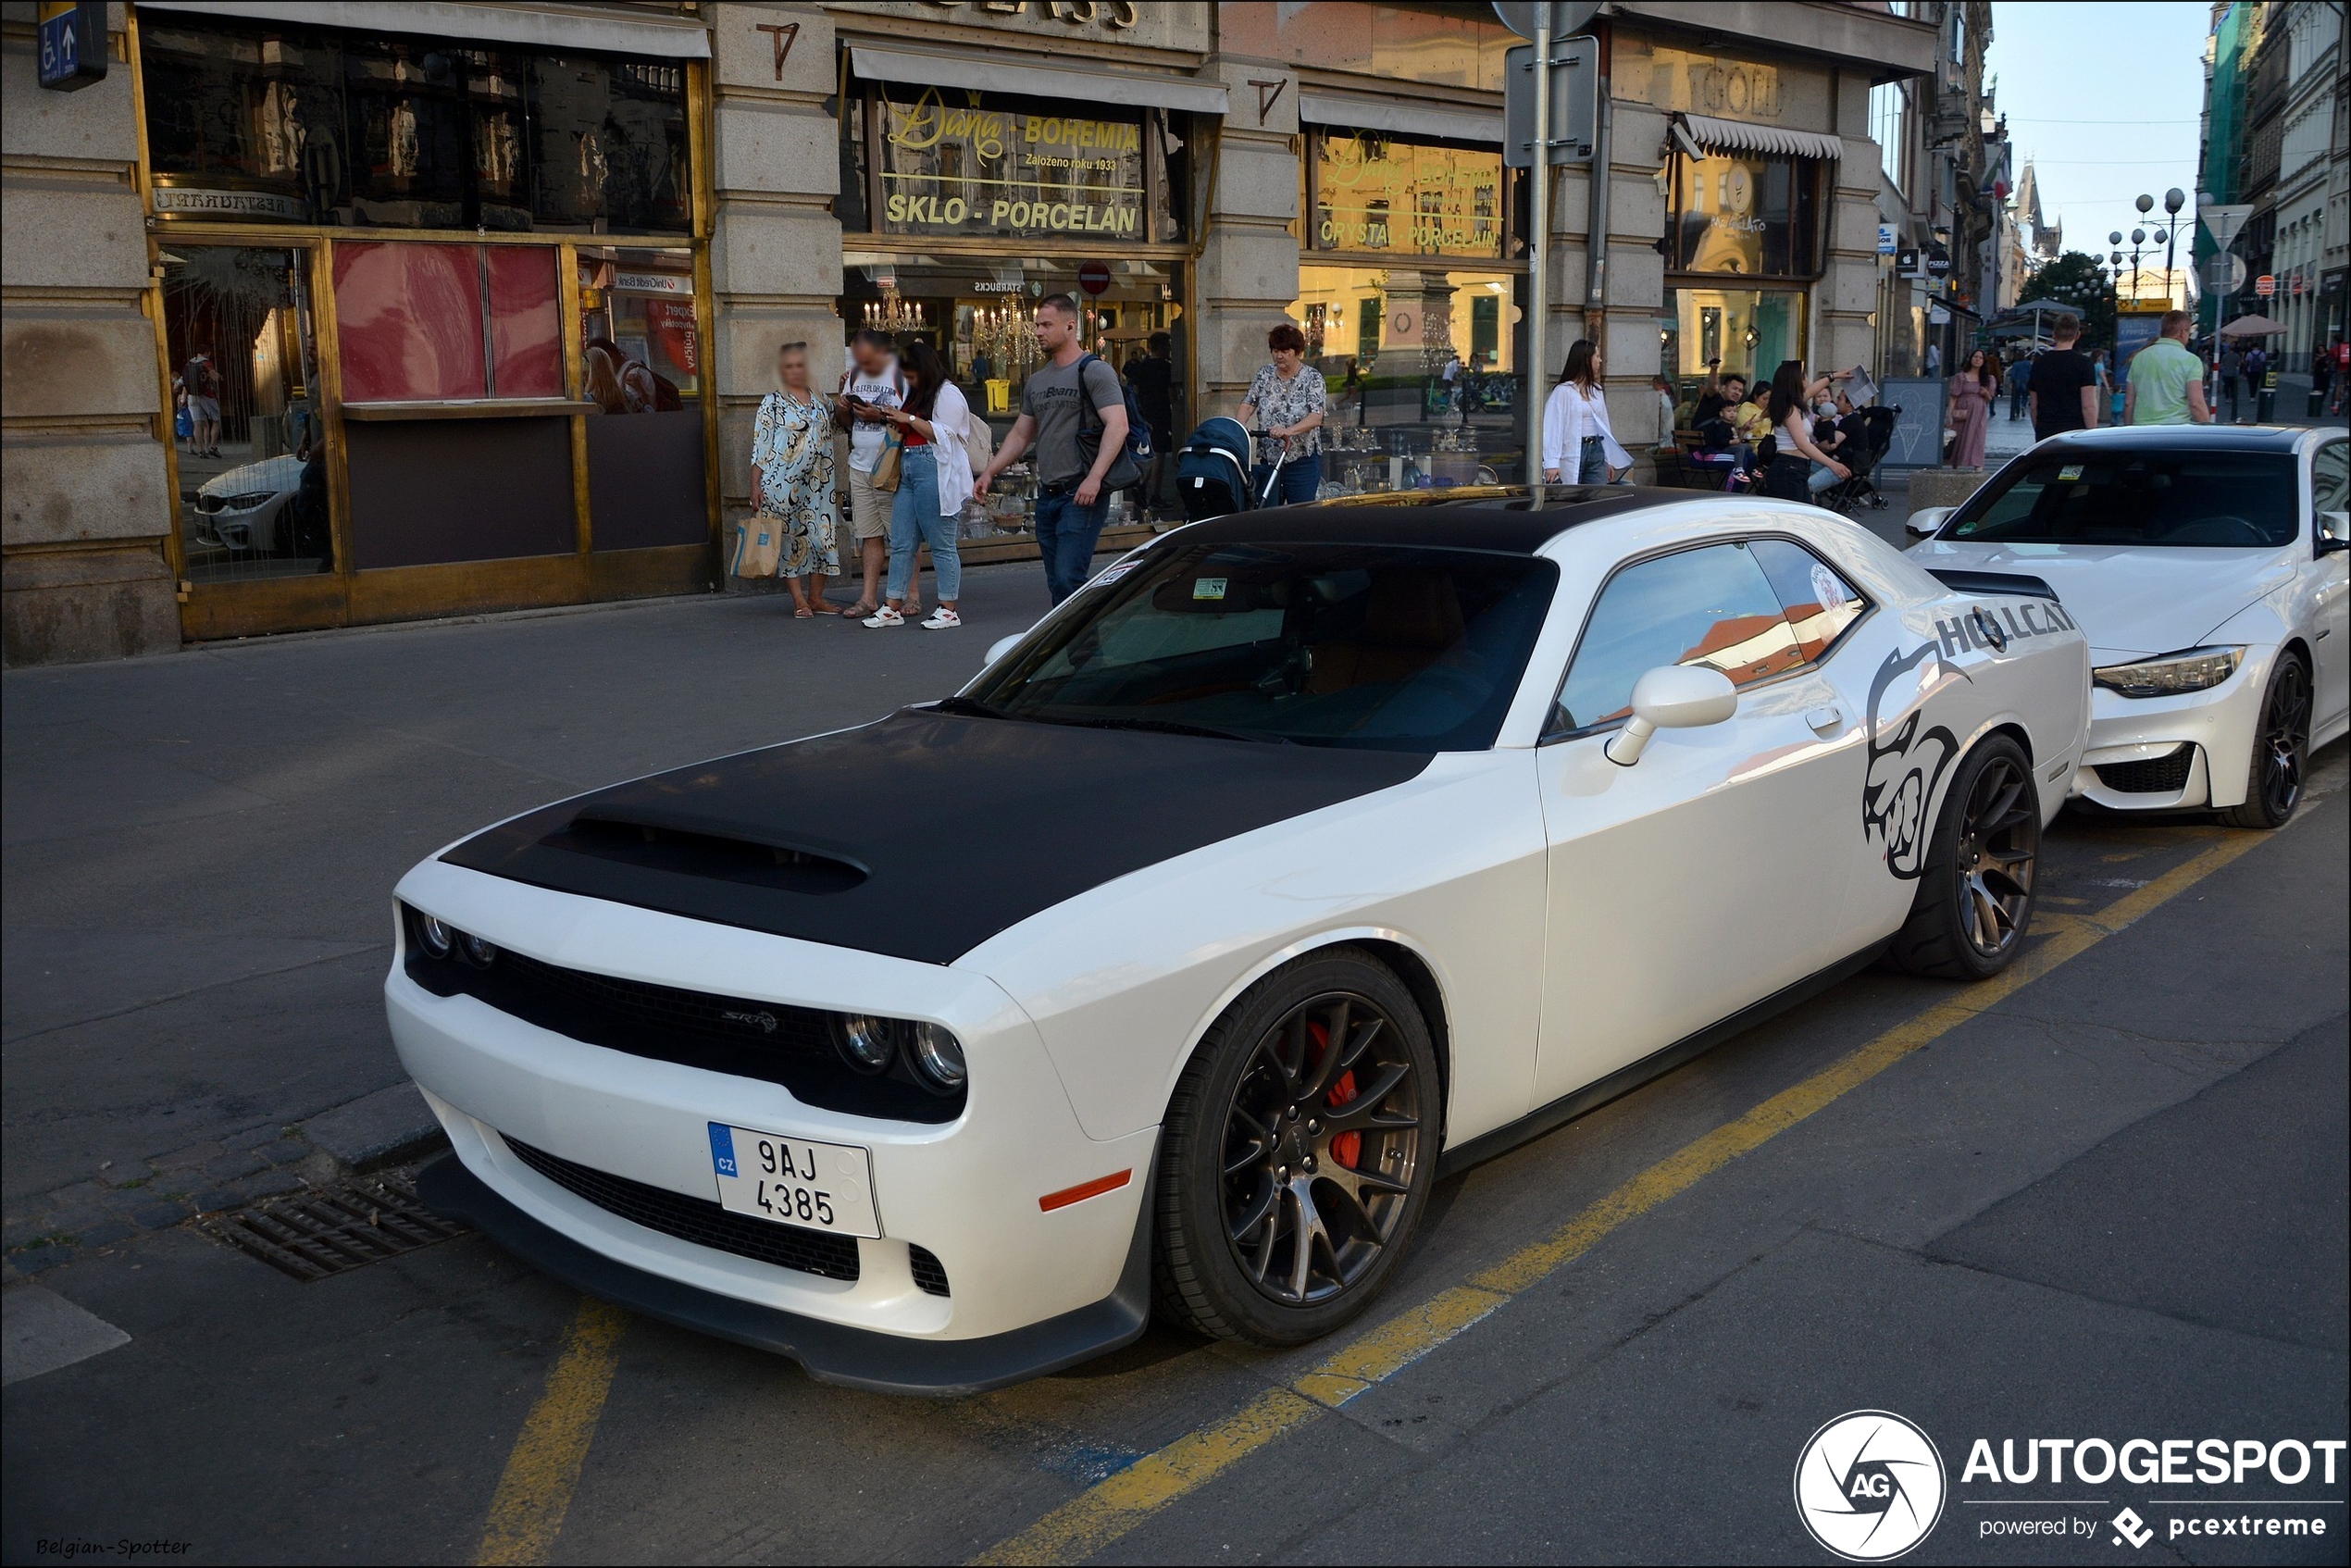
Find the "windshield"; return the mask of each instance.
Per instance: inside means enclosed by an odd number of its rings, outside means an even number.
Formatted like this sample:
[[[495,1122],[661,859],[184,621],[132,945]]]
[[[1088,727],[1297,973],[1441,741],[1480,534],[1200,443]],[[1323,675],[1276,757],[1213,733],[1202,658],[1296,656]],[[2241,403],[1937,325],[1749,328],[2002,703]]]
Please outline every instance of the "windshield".
[[[1170,543],[1107,572],[1033,642],[985,674],[959,703],[968,711],[976,701],[1009,718],[1238,735],[1245,739],[1407,751],[1475,750],[1489,747],[1515,691],[1558,580],[1555,566],[1531,557],[1459,550],[1320,542]]]
[[[2077,448],[2013,464],[1957,512],[1941,537],[1983,542],[2185,547],[2275,547],[2294,542],[2300,524],[2294,457],[2288,454],[2232,452],[2174,453]]]

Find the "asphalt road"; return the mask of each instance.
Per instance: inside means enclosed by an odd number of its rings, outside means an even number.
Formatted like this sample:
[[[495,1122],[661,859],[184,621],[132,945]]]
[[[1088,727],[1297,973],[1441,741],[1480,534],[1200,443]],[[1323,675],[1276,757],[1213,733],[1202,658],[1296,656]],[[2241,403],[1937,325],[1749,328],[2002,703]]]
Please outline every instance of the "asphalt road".
[[[2043,922],[2013,980],[1977,990],[1869,973],[1540,1141],[1443,1185],[1412,1262],[1374,1315],[1333,1344],[1272,1356],[1163,1332],[1076,1374],[942,1405],[816,1387],[790,1363],[595,1308],[470,1237],[303,1286],[180,1224],[76,1241],[12,1238],[6,1287],[11,1379],[0,1400],[0,1559],[51,1561],[58,1544],[164,1543],[181,1561],[960,1561],[985,1554],[1112,1561],[1827,1561],[1799,1524],[1789,1484],[1806,1438],[1846,1411],[1895,1411],[1932,1437],[1950,1477],[1942,1519],[1912,1561],[2345,1561],[2346,1480],[2151,1485],[1961,1478],[1976,1438],[2342,1440],[2351,1387],[2346,1228],[2346,771],[2341,745],[2321,760],[2321,795],[2282,834],[2065,818],[2048,841]],[[389,886],[406,865],[481,821],[609,778],[849,722],[951,686],[1044,604],[1033,567],[973,573],[957,634],[794,622],[777,601],[702,601],[245,645],[130,664],[7,675],[5,703],[6,1181],[11,1219],[172,1149],[301,1151],[307,1119],[400,1078],[379,1014]],[[2186,1535],[2220,1517],[2322,1521],[2323,1536]],[[2156,1532],[2136,1549],[2107,1523],[2128,1505]],[[2062,1521],[2064,1537],[2010,1534],[2015,1520]]]

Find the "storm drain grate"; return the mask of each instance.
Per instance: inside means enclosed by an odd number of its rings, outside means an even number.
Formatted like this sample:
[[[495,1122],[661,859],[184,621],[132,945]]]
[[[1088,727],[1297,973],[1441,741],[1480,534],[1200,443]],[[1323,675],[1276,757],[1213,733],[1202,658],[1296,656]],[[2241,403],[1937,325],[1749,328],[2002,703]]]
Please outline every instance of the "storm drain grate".
[[[355,1179],[338,1188],[313,1190],[265,1201],[254,1207],[207,1217],[201,1225],[215,1237],[302,1281],[314,1281],[468,1233],[468,1226],[436,1214],[424,1207],[405,1181],[394,1176],[378,1176]]]

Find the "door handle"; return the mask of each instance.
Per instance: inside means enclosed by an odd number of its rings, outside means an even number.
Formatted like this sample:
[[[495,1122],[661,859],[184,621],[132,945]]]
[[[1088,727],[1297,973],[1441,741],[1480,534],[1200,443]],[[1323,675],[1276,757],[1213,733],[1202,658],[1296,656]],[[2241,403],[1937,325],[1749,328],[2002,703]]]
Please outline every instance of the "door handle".
[[[1824,734],[1842,729],[1845,720],[1840,708],[1834,704],[1812,709],[1805,715],[1805,722],[1817,732]]]

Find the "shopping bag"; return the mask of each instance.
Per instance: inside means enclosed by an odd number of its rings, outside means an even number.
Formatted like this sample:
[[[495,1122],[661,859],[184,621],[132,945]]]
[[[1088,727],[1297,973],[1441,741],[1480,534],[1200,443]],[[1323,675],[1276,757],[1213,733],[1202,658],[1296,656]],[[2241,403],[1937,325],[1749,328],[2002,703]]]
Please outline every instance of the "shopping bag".
[[[900,432],[894,429],[887,433],[883,450],[870,477],[869,484],[874,491],[889,493],[898,491],[901,482],[903,444]]]
[[[777,575],[780,555],[781,520],[764,514],[755,514],[740,524],[738,542],[730,570],[732,575],[748,579],[771,578]]]

